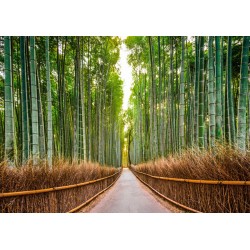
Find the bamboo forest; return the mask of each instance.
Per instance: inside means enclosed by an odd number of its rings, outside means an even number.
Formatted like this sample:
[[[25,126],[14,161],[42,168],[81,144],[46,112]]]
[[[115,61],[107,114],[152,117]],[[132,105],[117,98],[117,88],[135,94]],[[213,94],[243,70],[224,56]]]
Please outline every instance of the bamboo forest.
[[[250,212],[250,53],[250,36],[129,36],[124,38],[116,36],[1,36],[0,40],[0,213],[39,212],[116,212],[239,213]],[[124,49],[126,50],[125,62],[131,70],[131,81],[127,92],[122,70],[121,56]],[[124,109],[124,98],[128,95],[128,105]]]

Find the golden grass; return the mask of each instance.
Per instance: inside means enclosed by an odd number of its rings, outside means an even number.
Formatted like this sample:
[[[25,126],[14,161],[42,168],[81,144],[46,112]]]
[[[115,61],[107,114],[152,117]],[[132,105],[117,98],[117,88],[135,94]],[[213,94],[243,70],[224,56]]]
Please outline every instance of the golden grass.
[[[179,178],[202,180],[209,180],[250,181],[250,153],[244,154],[229,147],[217,145],[216,149],[212,152],[195,150],[188,150],[180,155],[170,156],[165,159],[160,159],[154,162],[144,163],[131,167],[138,171],[157,176]],[[184,205],[202,212],[250,212],[250,186],[215,185],[188,183],[184,183],[154,179],[150,177],[139,174],[140,178],[162,194]]]
[[[46,164],[41,162],[38,166],[32,166],[31,164],[18,168],[8,168],[5,163],[0,163],[0,190],[2,193],[42,189],[63,186],[85,182],[97,179],[111,175],[120,170],[112,167],[103,167],[95,163],[84,163],[78,164],[65,161],[56,161],[56,162],[51,170]],[[54,192],[30,195],[5,198],[0,198],[0,212],[62,212],[66,212],[81,204],[111,184],[118,176],[115,176],[108,179],[85,186],[64,190]]]

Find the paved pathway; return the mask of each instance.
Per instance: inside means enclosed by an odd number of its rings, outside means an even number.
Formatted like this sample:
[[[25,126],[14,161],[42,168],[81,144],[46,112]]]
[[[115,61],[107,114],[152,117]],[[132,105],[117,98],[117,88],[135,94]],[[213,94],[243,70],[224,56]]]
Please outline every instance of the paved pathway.
[[[90,211],[92,213],[166,213],[171,212],[157,201],[152,195],[142,188],[142,185],[129,169],[124,168],[122,174],[116,183],[107,191],[105,195]]]

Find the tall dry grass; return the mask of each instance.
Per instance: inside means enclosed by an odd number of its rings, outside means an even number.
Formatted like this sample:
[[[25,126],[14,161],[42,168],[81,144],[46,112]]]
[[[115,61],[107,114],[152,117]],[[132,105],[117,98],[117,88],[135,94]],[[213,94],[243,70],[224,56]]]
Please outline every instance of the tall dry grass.
[[[18,168],[8,168],[5,163],[0,163],[0,190],[2,193],[41,189],[71,185],[97,179],[111,175],[119,171],[120,169],[109,167],[103,167],[97,164],[89,163],[74,164],[64,161],[56,161],[52,169],[48,168],[47,163],[41,163],[37,166],[32,166],[31,164]],[[32,213],[41,212],[66,212],[83,203],[108,186],[117,178],[117,175],[105,180],[85,186],[70,189],[32,195],[0,198],[0,212],[34,212]]]
[[[244,154],[229,147],[218,145],[215,151],[211,152],[207,151],[189,150],[180,155],[170,156],[165,159],[160,159],[154,162],[143,163],[131,168],[152,175],[166,177],[191,179],[202,180],[209,180],[250,181],[250,153]],[[250,212],[250,186],[214,185],[189,183],[159,180],[139,174],[140,178],[162,194],[184,205],[203,212]]]

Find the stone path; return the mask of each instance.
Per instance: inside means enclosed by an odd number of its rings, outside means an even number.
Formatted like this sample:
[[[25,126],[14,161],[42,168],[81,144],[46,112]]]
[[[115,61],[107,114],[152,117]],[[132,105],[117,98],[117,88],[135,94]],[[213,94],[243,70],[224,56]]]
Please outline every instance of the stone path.
[[[172,212],[166,208],[161,204],[150,194],[143,188],[142,189],[142,185],[129,169],[124,168],[122,174],[118,180],[111,189],[107,191],[105,195],[90,211],[92,213],[167,213]]]

